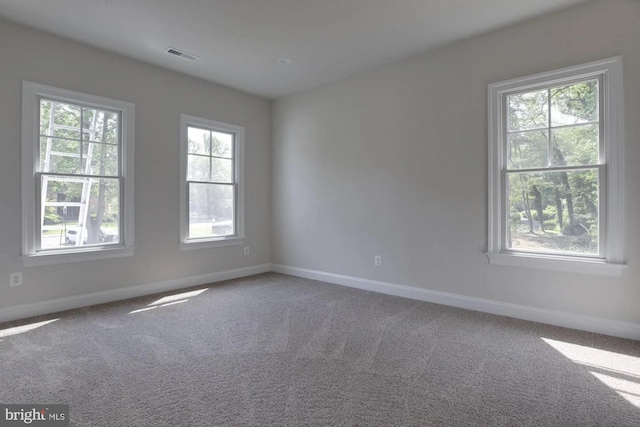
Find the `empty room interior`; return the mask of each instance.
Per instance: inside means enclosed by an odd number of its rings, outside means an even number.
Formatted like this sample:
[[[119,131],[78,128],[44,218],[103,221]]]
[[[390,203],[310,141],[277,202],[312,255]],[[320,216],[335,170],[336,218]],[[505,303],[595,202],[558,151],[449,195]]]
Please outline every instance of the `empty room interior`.
[[[640,0],[183,0],[0,0],[0,425],[143,426],[640,426]]]

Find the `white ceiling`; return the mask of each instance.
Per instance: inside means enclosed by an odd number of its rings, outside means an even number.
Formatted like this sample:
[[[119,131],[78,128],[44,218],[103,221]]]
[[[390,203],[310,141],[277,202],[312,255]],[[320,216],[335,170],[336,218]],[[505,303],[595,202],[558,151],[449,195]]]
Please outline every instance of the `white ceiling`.
[[[167,68],[271,98],[283,96],[386,63],[406,58],[429,49],[583,2],[588,0],[0,0],[0,15],[10,20]],[[168,45],[200,56],[199,60],[191,62],[163,53]],[[292,65],[279,65],[278,58],[291,58]]]

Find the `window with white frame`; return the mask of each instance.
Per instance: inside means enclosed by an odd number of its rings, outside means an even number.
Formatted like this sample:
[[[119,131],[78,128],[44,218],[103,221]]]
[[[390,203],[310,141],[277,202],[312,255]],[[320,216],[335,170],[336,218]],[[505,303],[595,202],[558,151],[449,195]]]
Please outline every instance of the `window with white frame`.
[[[237,244],[242,244],[244,236],[243,161],[244,137],[244,128],[211,120],[181,114],[181,249],[189,249]]]
[[[133,251],[133,224],[134,220],[133,189],[134,104],[28,82],[23,82],[23,262],[27,265],[49,264],[132,255]]]
[[[622,61],[620,57],[490,85],[489,91],[489,258],[492,263],[572,271],[618,275],[622,269],[623,124]]]

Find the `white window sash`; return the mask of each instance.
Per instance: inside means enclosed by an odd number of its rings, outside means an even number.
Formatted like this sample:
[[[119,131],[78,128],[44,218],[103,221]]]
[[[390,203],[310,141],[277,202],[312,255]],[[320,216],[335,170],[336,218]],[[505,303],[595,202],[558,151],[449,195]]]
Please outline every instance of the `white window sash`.
[[[133,255],[135,247],[134,228],[135,220],[134,197],[134,168],[135,106],[131,103],[106,98],[25,81],[23,81],[22,124],[22,261],[25,266],[46,265],[97,259],[113,258]],[[44,99],[119,113],[120,126],[119,133],[119,175],[104,178],[120,179],[120,243],[110,245],[94,245],[40,250],[40,240],[41,228],[38,224],[42,215],[39,211],[42,201],[39,191],[40,185],[38,181],[42,175],[57,175],[64,177],[76,178],[75,174],[59,174],[40,171],[39,161],[40,129],[39,117],[40,99]]]
[[[488,255],[491,263],[566,271],[589,272],[618,275],[624,262],[623,252],[624,198],[624,135],[622,57],[615,57],[604,60],[488,85],[488,127],[489,131],[488,170]],[[600,156],[599,175],[600,194],[599,219],[601,227],[599,257],[568,254],[536,253],[506,249],[506,231],[507,221],[505,217],[507,203],[506,184],[506,107],[505,96],[509,94],[529,92],[540,88],[553,87],[584,81],[591,79],[600,79]],[[606,266],[601,268],[583,268],[586,263]]]
[[[245,239],[244,210],[244,127],[193,116],[181,114],[180,119],[180,250],[186,250],[201,249],[224,246],[239,245],[243,244]],[[203,181],[202,184],[215,184],[232,185],[234,189],[234,205],[233,209],[234,235],[197,238],[189,238],[189,187],[190,183],[199,181],[188,180],[188,127],[193,127],[210,131],[234,134],[232,149],[232,182],[218,183],[211,181]]]

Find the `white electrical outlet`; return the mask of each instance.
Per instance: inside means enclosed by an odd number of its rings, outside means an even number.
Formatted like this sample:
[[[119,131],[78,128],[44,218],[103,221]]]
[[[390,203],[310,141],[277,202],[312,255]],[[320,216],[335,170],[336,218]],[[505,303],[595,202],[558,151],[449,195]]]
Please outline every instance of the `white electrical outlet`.
[[[383,266],[382,265],[382,257],[380,255],[376,255],[375,257],[374,255],[374,266],[379,267]]]
[[[247,245],[247,247],[244,247],[244,255],[249,255],[250,253],[250,249]]]
[[[10,287],[22,286],[23,282],[23,277],[22,272],[17,272],[15,273],[11,273],[10,276]]]

